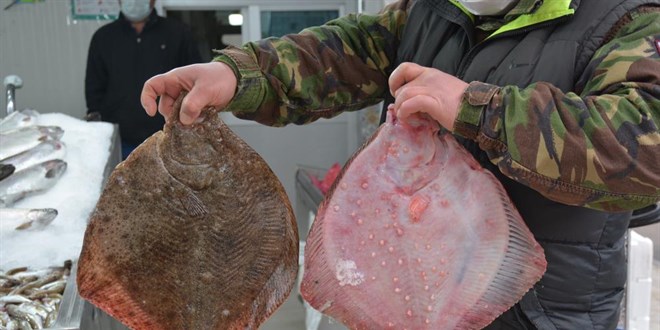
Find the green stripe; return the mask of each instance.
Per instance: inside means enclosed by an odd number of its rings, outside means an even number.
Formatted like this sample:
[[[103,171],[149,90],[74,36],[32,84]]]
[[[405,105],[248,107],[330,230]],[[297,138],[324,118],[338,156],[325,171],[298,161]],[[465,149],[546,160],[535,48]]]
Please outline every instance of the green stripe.
[[[523,14],[510,22],[502,26],[487,38],[491,38],[496,35],[506,32],[519,29],[547,21],[574,14],[574,9],[570,8],[570,4],[572,0],[555,0],[551,1],[544,1],[537,11],[531,14]]]
[[[473,23],[475,20],[475,19],[474,15],[470,12],[457,0],[448,0],[457,7],[470,18]]]

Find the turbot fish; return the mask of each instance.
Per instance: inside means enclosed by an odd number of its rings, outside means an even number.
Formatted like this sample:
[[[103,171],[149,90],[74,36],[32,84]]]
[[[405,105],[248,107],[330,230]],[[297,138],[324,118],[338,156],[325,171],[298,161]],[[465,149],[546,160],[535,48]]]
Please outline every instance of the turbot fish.
[[[80,295],[132,329],[257,329],[284,301],[295,283],[298,265],[298,238],[295,219],[287,196],[280,182],[262,158],[224,124],[215,109],[207,109],[197,123],[185,127],[177,120],[181,99],[176,102],[173,116],[167,119],[163,130],[151,136],[114,169],[96,207],[86,231],[79,261],[77,280]]]
[[[59,140],[65,132],[60,127],[54,126],[28,126],[0,133],[0,161],[30,149],[36,146],[46,140]]]
[[[2,161],[2,164],[9,164],[15,166],[15,171],[19,171],[34,165],[48,160],[59,159],[63,159],[67,151],[63,142],[55,140],[47,140],[30,149],[8,158]]]
[[[64,174],[67,167],[67,162],[60,160],[50,160],[30,167],[21,171],[15,173],[0,182],[0,207],[8,207],[27,196],[47,190],[57,183],[60,177]]]
[[[42,229],[51,223],[58,215],[58,211],[52,208],[36,209],[24,209],[4,208],[0,208],[0,230],[4,230],[7,227],[19,230],[31,228],[32,229]]]
[[[484,169],[447,132],[438,137],[439,125],[428,116],[411,116],[408,122],[400,122],[390,110],[387,120],[360,151],[346,165],[320,207],[306,242],[304,275],[301,287],[302,296],[311,306],[354,329],[481,329],[517,302],[532,285],[540,279],[546,267],[543,251],[526,226],[499,182],[491,173]]]
[[[0,133],[23,127],[31,126],[36,125],[37,119],[39,115],[37,111],[29,109],[25,109],[25,110],[13,112],[1,120],[0,121]]]

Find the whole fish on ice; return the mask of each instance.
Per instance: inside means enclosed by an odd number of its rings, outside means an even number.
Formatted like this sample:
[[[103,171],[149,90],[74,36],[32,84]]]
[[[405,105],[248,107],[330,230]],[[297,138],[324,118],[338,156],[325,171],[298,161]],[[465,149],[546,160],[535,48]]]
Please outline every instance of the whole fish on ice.
[[[47,190],[57,183],[59,179],[64,173],[67,167],[67,163],[61,160],[51,160],[38,164],[34,165],[21,171],[15,173],[0,182],[0,207],[8,207],[27,196]]]
[[[33,229],[42,229],[51,223],[58,215],[58,211],[52,208],[36,209],[26,209],[4,208],[0,208],[0,232],[9,229],[21,230],[30,228]]]
[[[209,109],[202,114],[201,121],[185,127],[178,121],[179,99],[172,117],[167,119],[164,129],[150,137],[117,166],[111,175],[87,227],[79,262],[77,282],[81,296],[133,329],[256,329],[284,302],[295,282],[298,265],[298,235],[292,209],[282,185],[262,158],[224,124],[215,110]]]
[[[397,120],[390,110],[387,120],[345,167],[320,207],[306,242],[304,275],[301,287],[302,296],[315,308],[354,329],[481,329],[517,302],[541,277],[547,265],[542,249],[526,226],[497,179],[480,165],[447,133],[438,137],[439,124],[426,116],[413,116],[405,123]]]
[[[0,161],[30,149],[38,145],[42,142],[48,140],[59,140],[65,132],[60,127],[56,126],[28,126],[0,133]]]
[[[2,164],[9,164],[15,166],[15,171],[19,171],[34,165],[48,160],[59,159],[63,159],[67,151],[63,142],[55,140],[46,140],[32,148],[10,157],[1,161]]]
[[[1,120],[0,121],[0,133],[23,127],[32,126],[36,124],[39,114],[36,110],[26,109],[25,110],[13,112]]]

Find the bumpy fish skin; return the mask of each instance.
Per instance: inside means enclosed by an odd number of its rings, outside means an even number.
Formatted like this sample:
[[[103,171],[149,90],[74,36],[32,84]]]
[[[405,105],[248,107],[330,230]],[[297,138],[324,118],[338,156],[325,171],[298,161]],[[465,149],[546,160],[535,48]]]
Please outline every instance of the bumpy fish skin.
[[[150,137],[113,171],[88,225],[79,262],[77,282],[81,296],[133,329],[256,329],[285,300],[294,284],[297,274],[298,238],[293,212],[283,187],[262,158],[228,129],[214,110],[204,111],[205,120],[187,127],[181,125],[177,117],[168,118],[164,130]],[[180,108],[180,99],[174,108]]]
[[[484,169],[447,133],[437,137],[438,123],[427,117],[411,117],[408,124],[399,122],[390,112],[387,121],[345,167],[318,211],[306,245],[304,277],[301,286],[302,297],[315,308],[354,329],[481,329],[516,302],[544,273],[546,265],[542,249],[524,224],[502,187],[492,174]]]
[[[20,171],[14,173],[10,176],[0,182],[0,207],[8,207],[12,205],[16,202],[31,194],[38,193],[47,190],[57,183],[59,179],[65,172],[67,167],[67,162],[60,160],[50,160],[32,166]]]

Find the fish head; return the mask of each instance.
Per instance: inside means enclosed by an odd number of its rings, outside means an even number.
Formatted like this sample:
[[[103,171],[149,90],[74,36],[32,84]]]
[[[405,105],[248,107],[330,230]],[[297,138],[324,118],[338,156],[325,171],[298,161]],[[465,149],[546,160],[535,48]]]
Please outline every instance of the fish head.
[[[64,131],[61,127],[57,126],[43,126],[38,129],[42,132],[41,133],[53,139],[54,140],[60,140],[64,133]]]
[[[222,157],[226,152],[223,140],[222,129],[225,125],[221,121],[217,110],[213,108],[204,109],[197,120],[192,125],[183,125],[178,119],[182,97],[175,102],[173,112],[178,114],[168,118],[163,130],[164,135],[159,144],[160,156],[170,175],[194,190],[206,189],[224,173]]]
[[[382,127],[383,132],[378,134],[385,134],[385,142],[382,147],[386,148],[382,164],[382,172],[387,174],[392,181],[405,192],[412,193],[420,189],[433,179],[428,173],[436,173],[431,171],[431,167],[443,166],[447,159],[447,155],[442,151],[447,148],[445,142],[438,138],[439,123],[426,114],[412,114],[404,121],[397,118],[393,110],[389,108],[386,122]]]
[[[50,160],[42,163],[41,165],[46,171],[45,177],[49,179],[58,179],[65,172],[67,167],[67,163],[62,160],[57,159],[53,160]]]

